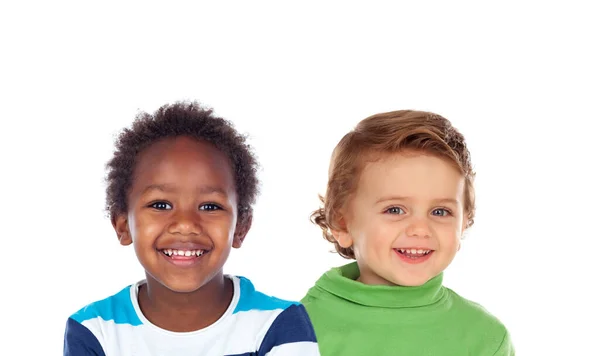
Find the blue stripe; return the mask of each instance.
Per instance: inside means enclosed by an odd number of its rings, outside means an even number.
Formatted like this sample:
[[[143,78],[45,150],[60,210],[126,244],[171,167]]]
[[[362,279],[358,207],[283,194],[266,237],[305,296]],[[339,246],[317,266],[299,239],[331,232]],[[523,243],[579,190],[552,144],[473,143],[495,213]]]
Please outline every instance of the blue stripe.
[[[136,313],[130,298],[130,290],[131,286],[125,288],[116,294],[103,300],[95,302],[83,308],[70,317],[81,324],[83,321],[96,318],[100,318],[106,321],[112,320],[117,324],[129,324],[133,326],[137,326],[142,324]]]
[[[288,308],[279,314],[270,327],[265,336],[259,350],[258,355],[265,355],[275,347],[284,344],[299,342],[317,342],[316,336],[313,327],[306,310],[303,305],[293,305]]]
[[[98,340],[91,331],[84,326],[69,317],[67,323],[64,337],[63,356],[73,356],[88,355],[105,356],[104,350]]]
[[[252,283],[247,279],[243,277],[238,277],[240,282],[240,299],[233,313],[254,310],[268,310],[285,309],[292,305],[298,305],[299,303],[284,300],[269,296],[256,291]]]

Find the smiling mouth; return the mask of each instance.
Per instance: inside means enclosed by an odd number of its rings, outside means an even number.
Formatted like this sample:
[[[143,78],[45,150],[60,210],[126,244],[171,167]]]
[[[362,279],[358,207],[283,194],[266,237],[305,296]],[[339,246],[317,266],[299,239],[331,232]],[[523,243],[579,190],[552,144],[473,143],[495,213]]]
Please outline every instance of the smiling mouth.
[[[190,258],[199,257],[206,253],[208,253],[208,250],[199,249],[197,250],[187,250],[167,249],[164,249],[160,250],[164,255],[173,259],[183,259]]]
[[[434,250],[420,249],[406,249],[402,248],[400,249],[396,249],[397,252],[406,257],[411,258],[420,258],[428,255],[432,253],[433,251]]]

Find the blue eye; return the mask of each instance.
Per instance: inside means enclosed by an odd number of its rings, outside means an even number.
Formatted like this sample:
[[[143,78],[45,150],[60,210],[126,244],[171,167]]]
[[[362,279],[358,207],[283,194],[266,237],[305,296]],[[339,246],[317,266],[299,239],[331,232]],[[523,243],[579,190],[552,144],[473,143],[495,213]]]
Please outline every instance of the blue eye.
[[[171,210],[172,208],[172,207],[169,203],[165,202],[157,202],[153,203],[149,206],[157,210]]]
[[[443,217],[446,216],[451,215],[451,212],[447,209],[441,208],[437,208],[432,211],[432,215],[437,216]]]
[[[392,208],[388,208],[385,212],[389,214],[393,214],[397,215],[404,214],[405,212],[402,208],[398,207],[390,207]]]
[[[199,207],[199,210],[208,211],[212,211],[221,210],[221,207],[215,204],[209,203],[205,204],[204,204]]]

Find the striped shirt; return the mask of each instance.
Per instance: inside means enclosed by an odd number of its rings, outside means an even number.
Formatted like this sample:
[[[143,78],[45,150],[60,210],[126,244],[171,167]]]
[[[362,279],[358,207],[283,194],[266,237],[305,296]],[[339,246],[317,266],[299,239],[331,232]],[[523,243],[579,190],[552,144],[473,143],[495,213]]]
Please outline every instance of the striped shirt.
[[[301,304],[282,300],[257,292],[249,280],[243,277],[228,276],[233,280],[234,294],[231,304],[220,319],[206,328],[191,332],[173,332],[162,329],[150,323],[141,312],[138,302],[137,294],[142,281],[125,288],[115,295],[88,305],[71,316],[67,322],[64,343],[64,356],[83,356],[90,355],[105,356],[156,356],[161,355],[200,356],[276,356],[280,355],[293,356],[318,356],[319,352],[314,331],[305,309]]]

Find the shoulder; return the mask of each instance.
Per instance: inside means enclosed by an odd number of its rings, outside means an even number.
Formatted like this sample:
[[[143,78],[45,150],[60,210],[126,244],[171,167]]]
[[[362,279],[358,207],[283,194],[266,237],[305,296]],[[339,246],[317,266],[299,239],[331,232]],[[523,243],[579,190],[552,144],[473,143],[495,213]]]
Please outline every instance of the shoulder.
[[[346,306],[346,301],[340,298],[333,297],[327,293],[323,293],[317,286],[311,288],[301,300],[302,304],[314,325],[319,325],[321,321],[329,319],[331,313],[346,312],[343,310]]]
[[[448,292],[448,296],[452,304],[453,309],[462,314],[471,321],[480,325],[485,325],[493,329],[496,329],[502,332],[506,330],[504,324],[494,315],[488,311],[485,307],[478,303],[463,297],[449,288],[446,288]]]
[[[514,352],[510,334],[504,323],[489,311],[485,307],[478,303],[463,297],[450,289],[446,288],[451,302],[451,308],[456,315],[456,320],[460,320],[457,326],[463,325],[465,329],[469,328],[469,333],[477,333],[481,334],[481,338],[486,341],[489,345],[497,345],[497,355],[504,355],[506,350],[508,356],[513,354],[509,352]]]
[[[235,277],[239,280],[240,299],[233,313],[255,310],[270,311],[277,310],[281,311],[291,306],[299,304],[298,302],[290,301],[270,296],[256,290],[254,286],[250,280],[244,277]]]
[[[239,297],[233,313],[237,323],[248,323],[257,328],[259,325],[263,327],[268,327],[279,315],[288,310],[293,311],[299,304],[298,302],[290,301],[267,295],[261,292],[257,291],[251,281],[244,277],[234,277],[234,283],[238,284]],[[287,312],[284,315],[291,313]]]
[[[64,356],[89,355],[105,356],[104,348],[97,337],[92,331],[70,317],[67,321],[64,337],[64,347],[63,352]]]
[[[142,323],[136,312],[131,299],[131,290],[132,286],[127,286],[118,292],[104,299],[96,301],[85,306],[74,313],[67,320],[64,338],[64,349],[65,355],[71,355],[82,354],[86,350],[90,352],[93,351],[98,355],[104,355],[101,351],[106,348],[106,336],[111,334],[116,333],[124,327],[129,328],[143,324]]]
[[[82,324],[95,320],[100,320],[106,322],[111,322],[118,324],[140,325],[141,321],[138,317],[131,300],[131,291],[132,287],[131,285],[124,288],[118,292],[104,299],[96,301],[85,306],[70,316],[70,319]]]
[[[323,295],[323,293],[316,286],[312,286],[307,292],[307,293],[301,300],[302,305],[305,306],[309,311],[313,306],[314,304],[325,299],[327,299],[327,294]]]
[[[339,271],[342,268],[334,268],[321,276],[313,286],[309,288],[306,294],[301,300],[302,304],[306,309],[313,322],[319,322],[321,318],[327,319],[332,314],[345,313],[347,308],[351,308],[356,305],[352,302],[341,296],[338,286],[333,284],[334,283],[338,284],[342,277]],[[361,294],[360,290],[354,287],[354,283],[347,283],[343,281],[345,293],[350,294]],[[332,283],[331,281],[334,278],[339,280]]]
[[[305,308],[298,302],[286,300],[267,295],[256,290],[251,282],[243,277],[238,277],[240,287],[240,299],[234,311],[238,321],[242,323],[251,321],[254,326],[262,325],[259,335],[260,340],[259,355],[264,355],[275,350],[287,355],[313,355],[316,348],[316,337],[311,323]]]
[[[310,314],[315,309],[329,308],[331,305],[335,306],[344,305],[346,301],[341,293],[350,294],[360,293],[359,288],[362,284],[356,282],[359,272],[357,263],[355,261],[338,267],[331,268],[320,276],[312,287],[308,290],[306,295],[301,299],[301,303],[305,306]]]

